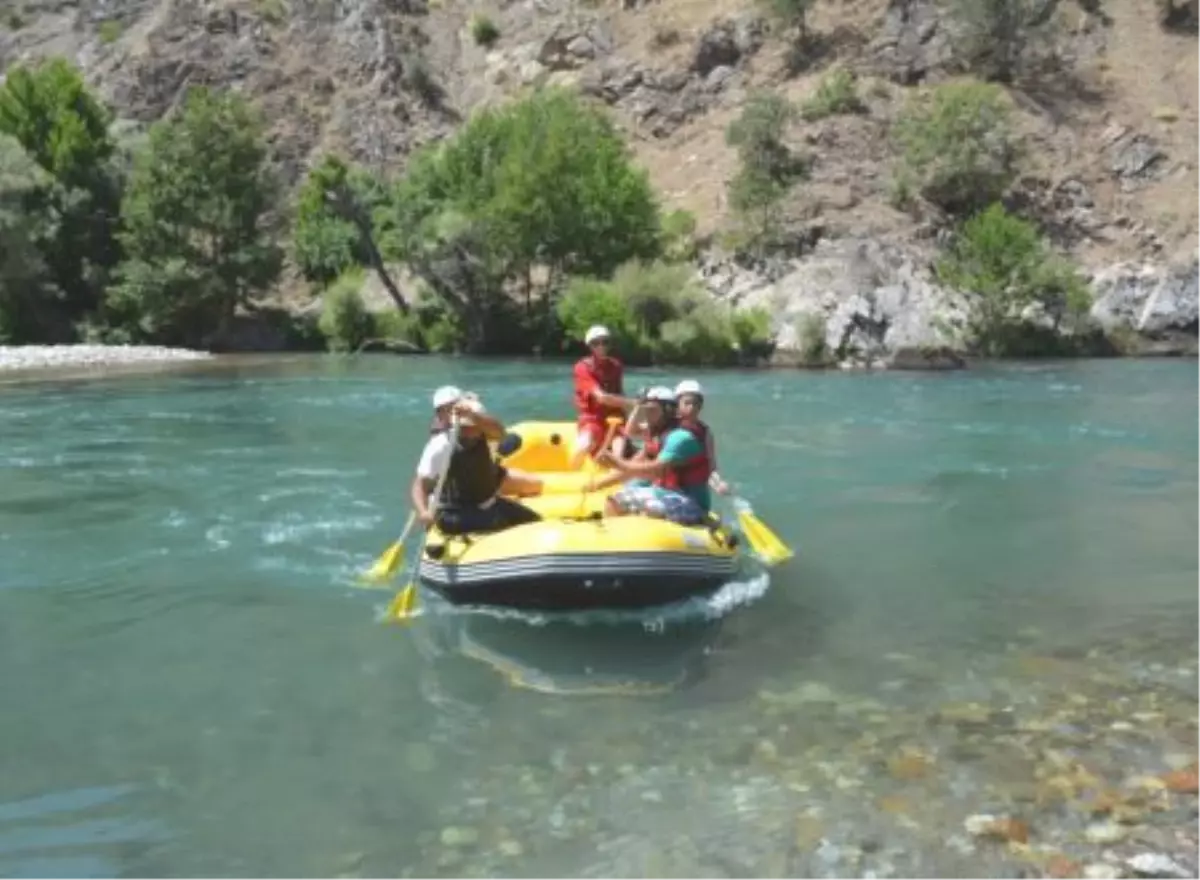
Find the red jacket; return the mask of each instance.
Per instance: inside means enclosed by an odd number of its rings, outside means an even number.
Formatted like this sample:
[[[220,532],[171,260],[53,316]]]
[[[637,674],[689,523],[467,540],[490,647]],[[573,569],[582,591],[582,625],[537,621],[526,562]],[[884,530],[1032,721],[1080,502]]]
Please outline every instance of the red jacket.
[[[689,431],[700,441],[703,452],[684,461],[672,464],[654,483],[660,487],[677,491],[682,488],[706,484],[714,470],[708,451],[708,428],[705,423],[699,422],[692,425],[678,424],[674,427]],[[648,459],[657,460],[665,435],[656,436],[647,441],[645,449]]]
[[[606,418],[612,415],[623,415],[621,408],[605,407],[599,404],[593,392],[598,391],[619,395],[623,395],[623,366],[617,358],[609,357],[597,360],[591,356],[586,356],[576,363],[573,370],[575,403],[578,413],[578,424],[580,428],[597,427],[603,430]]]

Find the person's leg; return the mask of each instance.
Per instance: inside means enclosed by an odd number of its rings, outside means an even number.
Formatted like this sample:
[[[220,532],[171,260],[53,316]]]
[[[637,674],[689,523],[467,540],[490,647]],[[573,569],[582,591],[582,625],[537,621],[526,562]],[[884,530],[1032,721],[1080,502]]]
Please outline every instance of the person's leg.
[[[445,535],[459,535],[469,532],[471,523],[467,522],[463,510],[458,507],[448,507],[438,510],[436,519],[438,527]]]
[[[544,485],[542,479],[532,474],[523,471],[513,470],[507,470],[505,477],[501,485],[501,491],[505,496],[528,497],[542,495]]]
[[[605,507],[608,514],[614,516],[643,514],[654,516],[657,504],[656,496],[658,491],[652,486],[642,485],[627,485],[609,497]]]
[[[512,499],[506,498],[498,498],[493,506],[494,513],[492,530],[501,530],[542,520],[540,515],[528,507]]]
[[[677,524],[688,526],[698,525],[706,521],[706,513],[700,505],[692,498],[680,492],[667,490],[659,493],[659,501],[662,517]]]
[[[576,434],[570,460],[570,470],[579,470],[582,466],[584,459],[592,450],[593,446],[597,441],[596,427],[588,425],[579,427]]]

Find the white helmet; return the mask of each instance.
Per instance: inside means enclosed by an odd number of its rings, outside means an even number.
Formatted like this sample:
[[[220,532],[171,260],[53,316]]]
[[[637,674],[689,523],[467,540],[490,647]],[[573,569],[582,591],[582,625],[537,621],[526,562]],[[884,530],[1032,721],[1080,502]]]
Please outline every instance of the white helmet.
[[[611,338],[611,335],[606,327],[602,325],[594,325],[587,330],[584,339],[585,344],[590,346],[595,341],[599,339],[606,339]]]
[[[455,403],[463,398],[463,392],[455,386],[447,385],[439,388],[434,392],[432,400],[433,408],[436,410]]]
[[[697,395],[695,396],[704,397],[704,392],[702,387],[697,380],[687,379],[680,382],[675,389],[675,393],[677,397],[681,397],[686,394]]]
[[[664,386],[656,386],[649,389],[646,393],[645,400],[667,405],[674,405],[676,402],[676,394],[671,388]]]

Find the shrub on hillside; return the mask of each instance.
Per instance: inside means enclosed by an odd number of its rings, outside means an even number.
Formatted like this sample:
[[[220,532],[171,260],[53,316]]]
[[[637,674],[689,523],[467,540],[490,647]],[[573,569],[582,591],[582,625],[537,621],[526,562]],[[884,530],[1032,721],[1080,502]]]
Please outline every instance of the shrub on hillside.
[[[697,221],[695,215],[686,210],[678,209],[664,215],[661,222],[662,254],[665,259],[672,262],[685,262],[694,259],[698,251],[699,244],[696,239]]]
[[[154,124],[146,146],[137,157],[122,210],[124,228],[120,236],[128,258],[118,268],[118,282],[108,293],[113,312],[135,326],[142,336],[172,344],[201,345],[228,326],[237,308],[274,282],[281,267],[281,253],[265,220],[276,200],[276,183],[268,168],[266,147],[260,120],[239,95],[192,88],[180,113]]]
[[[783,140],[796,117],[796,108],[780,95],[760,91],[750,97],[739,116],[727,128],[725,141],[738,152],[739,168],[728,184],[729,203],[741,219],[746,243],[760,250],[767,248],[773,241],[781,221],[781,204],[791,187],[807,173],[807,164],[802,157],[795,155]]]
[[[967,67],[985,79],[1007,83],[1013,82],[1030,55],[1039,44],[1046,45],[1053,34],[1054,23],[1053,12],[1058,4],[1044,0],[952,0],[948,11],[957,27],[952,49]]]
[[[1024,335],[1027,308],[1033,306],[1050,320],[1054,331],[1065,323],[1080,320],[1090,306],[1090,296],[1083,278],[1068,262],[1051,252],[1033,224],[1009,213],[999,204],[994,204],[964,222],[953,244],[937,264],[937,274],[941,282],[970,296],[970,330],[978,350],[989,355],[1013,354],[1013,347]]]
[[[477,13],[471,17],[470,26],[470,31],[475,44],[485,47],[490,47],[500,38],[500,30],[489,17],[481,13]]]
[[[807,18],[815,0],[762,0],[768,13],[786,29],[791,30],[794,35],[794,43],[801,44],[808,40]]]
[[[853,114],[865,112],[866,106],[859,95],[857,88],[857,80],[853,72],[845,68],[838,68],[821,78],[815,93],[801,106],[801,116],[808,121],[813,121],[837,114]]]
[[[718,365],[757,360],[769,355],[773,347],[769,314],[762,310],[736,312],[714,300],[698,286],[691,266],[657,262],[648,264],[634,261],[622,266],[608,282],[587,278],[573,278],[557,309],[568,339],[580,339],[590,324],[601,323],[609,327],[624,359],[632,363],[656,362]]]
[[[995,201],[1005,192],[1015,176],[1019,147],[1010,122],[1010,106],[1004,92],[997,86],[975,82],[945,84],[925,91],[910,100],[895,125],[893,134],[900,151],[895,180],[900,191],[917,193],[930,202],[953,214],[969,213]]]

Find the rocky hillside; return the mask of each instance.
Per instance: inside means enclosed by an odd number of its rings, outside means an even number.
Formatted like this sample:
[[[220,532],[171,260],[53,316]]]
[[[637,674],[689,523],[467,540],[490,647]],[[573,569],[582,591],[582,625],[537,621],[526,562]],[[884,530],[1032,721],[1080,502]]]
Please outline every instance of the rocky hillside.
[[[820,314],[831,349],[865,354],[936,347],[954,300],[933,289],[927,266],[941,228],[936,218],[917,219],[889,205],[889,124],[911,90],[955,76],[954,35],[931,0],[816,0],[809,18],[810,40],[800,58],[751,0],[499,0],[468,5],[460,0],[6,0],[0,31],[0,66],[56,53],[73,60],[126,120],[151,122],[173,108],[190,84],[219,85],[254,95],[270,120],[272,144],[287,180],[297,182],[315,156],[334,149],[384,173],[399,171],[413,148],[449,133],[475,107],[547,82],[574,83],[611,106],[668,205],[694,211],[704,232],[720,231],[729,221],[724,187],[736,164],[723,132],[750,90],[769,86],[802,104],[834,65],[856,72],[866,111],[797,125],[793,145],[813,158],[812,177],[794,190],[792,210],[805,249],[786,262],[751,269],[710,258],[701,269],[715,294],[771,306],[780,317],[784,347],[795,343],[799,317]],[[1128,323],[1149,333],[1196,333],[1197,55],[1194,2],[1176,9],[1165,27],[1161,0],[1104,0],[1100,7],[1064,0],[1057,12],[1052,75],[1027,77],[1011,90],[1028,150],[1012,200],[1095,277],[1097,319]],[[488,49],[471,32],[476,16],[487,16],[499,33]]]

